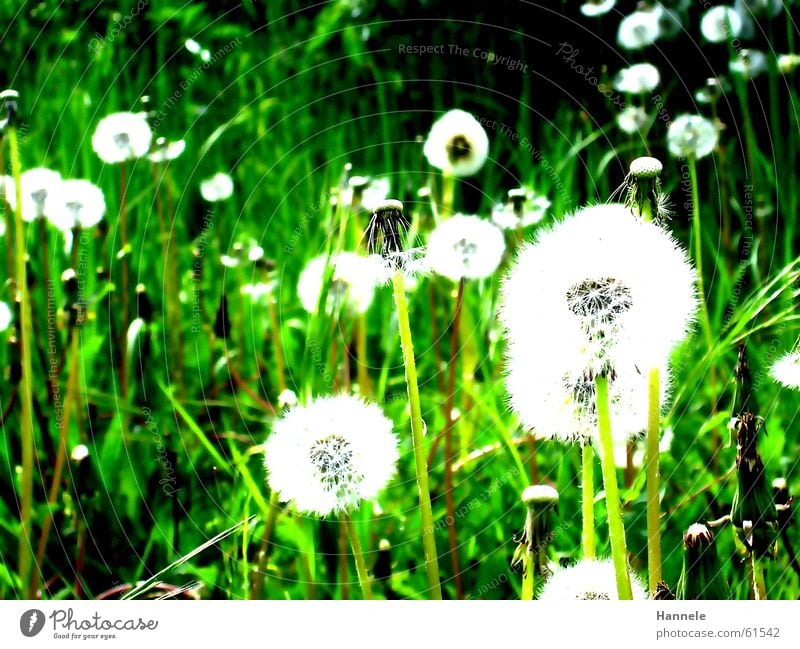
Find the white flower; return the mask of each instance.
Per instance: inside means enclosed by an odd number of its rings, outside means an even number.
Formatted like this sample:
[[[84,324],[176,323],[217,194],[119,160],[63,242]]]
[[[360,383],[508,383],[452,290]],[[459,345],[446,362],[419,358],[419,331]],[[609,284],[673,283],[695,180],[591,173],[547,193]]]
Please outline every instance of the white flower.
[[[481,279],[489,277],[499,266],[505,249],[505,241],[500,229],[493,224],[476,216],[457,214],[438,225],[429,236],[427,248],[427,257],[428,263],[434,272],[455,281],[463,279]]]
[[[616,117],[617,126],[624,132],[630,134],[638,133],[646,129],[653,120],[643,107],[631,105],[622,110]]]
[[[355,313],[365,313],[372,304],[375,289],[380,279],[380,270],[376,266],[376,260],[371,257],[366,257],[350,252],[343,252],[330,257],[329,264],[334,269],[328,291],[326,310],[329,313],[344,304]],[[297,289],[300,300],[305,310],[310,313],[315,313],[322,292],[325,275],[327,257],[323,255],[308,262],[300,276]]]
[[[610,376],[609,386],[613,434],[617,441],[636,436],[646,427],[647,370],[653,366],[661,368],[662,403],[668,394],[669,374],[666,360],[676,344],[684,338],[696,310],[695,275],[685,253],[661,226],[638,219],[629,208],[617,203],[586,208],[550,229],[539,232],[533,242],[524,246],[504,281],[500,318],[507,332],[507,384],[512,406],[520,415],[523,424],[537,436],[573,441],[597,434],[593,377],[602,372]]]
[[[159,138],[156,149],[147,156],[149,160],[156,163],[164,162],[173,160],[179,157],[185,150],[186,144],[183,139],[171,142],[167,142],[163,138]]]
[[[719,5],[711,8],[702,16],[700,27],[702,35],[709,41],[715,43],[733,40],[741,34],[743,24],[741,16],[731,7]]]
[[[620,22],[617,35],[617,41],[620,46],[628,50],[642,49],[656,42],[660,34],[660,27],[659,23],[660,15],[658,11],[645,11],[641,10],[631,13]]]
[[[429,163],[434,167],[454,176],[460,177],[474,175],[482,168],[487,158],[489,145],[487,134],[482,126],[471,114],[459,109],[455,109],[447,112],[434,123],[424,145],[423,152]]]
[[[528,196],[522,201],[521,212],[519,217],[512,201],[495,205],[492,210],[491,219],[498,227],[507,230],[515,230],[520,227],[524,228],[541,222],[552,204],[550,200],[544,196],[532,194]]]
[[[284,501],[291,501],[300,512],[323,516],[333,513],[346,512],[357,507],[362,500],[375,498],[394,475],[398,456],[398,440],[392,430],[392,423],[376,404],[369,404],[354,396],[342,395],[318,398],[309,405],[295,407],[274,424],[273,432],[265,444],[265,462],[270,487]]]
[[[233,179],[227,173],[218,172],[213,176],[200,182],[200,190],[203,199],[209,202],[216,202],[226,200],[232,195],[234,188]]]
[[[0,302],[0,331],[6,331],[9,327],[12,321],[13,317],[12,312],[9,306],[4,302]]]
[[[714,124],[705,117],[698,115],[681,114],[669,126],[667,135],[668,147],[671,154],[677,157],[684,157],[693,156],[698,159],[710,154],[716,146],[718,141],[718,132]]]
[[[366,186],[361,189],[361,194],[360,205],[367,211],[371,212],[379,205],[385,203],[391,193],[390,180],[386,177],[381,177],[369,179],[361,177],[355,177],[350,180],[355,181],[361,180]],[[349,205],[352,203],[355,190],[353,185],[359,183],[349,183],[347,187],[341,191],[340,197],[343,204]]]
[[[619,71],[614,80],[613,84],[614,88],[620,92],[635,94],[639,94],[651,92],[657,87],[660,81],[660,75],[658,70],[654,65],[647,63],[641,63],[632,65]]]
[[[292,390],[287,388],[280,393],[278,397],[278,403],[281,408],[288,408],[296,406],[298,402],[297,394]]]
[[[559,570],[549,578],[540,592],[539,599],[544,601],[587,600],[619,600],[618,595],[614,565],[611,560],[589,560],[585,559],[570,567]],[[629,569],[633,600],[648,600],[647,591],[640,577]]]
[[[20,180],[22,199],[22,217],[24,221],[30,222],[50,214],[59,200],[58,196],[62,183],[61,175],[57,172],[44,168],[34,168],[22,173]],[[4,196],[12,211],[16,209],[16,192],[14,179],[6,175]]]
[[[589,17],[596,17],[608,13],[616,4],[616,0],[589,0],[580,6],[580,10],[583,15]]]
[[[52,211],[48,216],[50,223],[55,227],[65,232],[77,227],[88,229],[97,225],[102,219],[106,210],[106,204],[102,190],[92,183],[86,180],[68,180],[62,182],[58,195],[58,200]]]
[[[736,57],[729,62],[729,71],[733,74],[738,75],[747,80],[751,80],[765,72],[767,69],[767,57],[762,51],[753,49],[740,49]]]
[[[800,390],[800,352],[792,352],[781,357],[773,364],[770,370],[770,374],[774,380],[780,383],[785,387]]]
[[[149,151],[152,139],[152,132],[146,118],[146,112],[118,112],[107,116],[99,122],[92,137],[92,146],[97,155],[106,163],[113,164],[145,156]]]

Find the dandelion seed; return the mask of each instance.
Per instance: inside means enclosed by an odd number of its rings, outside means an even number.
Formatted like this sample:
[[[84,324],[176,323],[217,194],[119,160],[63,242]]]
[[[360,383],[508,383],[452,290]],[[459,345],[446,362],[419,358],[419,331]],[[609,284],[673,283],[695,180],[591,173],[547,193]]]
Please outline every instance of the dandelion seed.
[[[424,145],[423,152],[429,163],[434,167],[453,176],[461,177],[474,175],[482,168],[487,159],[489,144],[487,135],[483,127],[471,114],[459,109],[455,109],[447,112],[434,123]]]
[[[762,51],[751,49],[742,49],[738,51],[736,58],[730,61],[729,66],[729,70],[731,74],[737,75],[748,81],[766,72],[767,68],[767,57]]]
[[[327,258],[324,254],[307,263],[299,278],[297,292],[304,309],[310,313],[315,314],[322,291],[327,261],[334,270],[328,292],[326,311],[330,313],[345,305],[355,314],[365,313],[371,305],[374,297],[374,292],[379,280],[378,271],[374,260],[351,252],[344,252]]]
[[[713,43],[717,43],[731,40],[740,36],[743,24],[741,15],[731,7],[727,6],[715,6],[705,12],[701,19],[700,28],[701,32],[705,39]]]
[[[179,157],[185,150],[186,144],[183,139],[171,142],[167,142],[165,138],[162,137],[157,140],[155,150],[147,156],[151,162],[158,163],[165,162],[173,160]]]
[[[589,17],[596,17],[607,14],[609,12],[616,6],[616,0],[590,0],[581,5],[580,10],[583,15]]]
[[[641,10],[634,12],[623,18],[618,28],[617,37],[618,44],[625,49],[631,50],[642,49],[655,43],[660,36],[659,13],[654,11],[645,11]]]
[[[658,70],[654,65],[647,63],[641,63],[630,66],[619,71],[615,77],[613,84],[614,88],[620,92],[632,94],[641,94],[651,92],[657,87],[660,82],[660,75]]]
[[[394,475],[398,456],[398,442],[391,423],[377,405],[368,403],[354,396],[343,395],[316,399],[310,405],[294,407],[274,424],[273,432],[265,444],[265,462],[270,488],[285,501],[291,501],[300,512],[325,516],[332,513],[347,512],[357,507],[361,501],[375,498]]]
[[[545,584],[539,596],[541,601],[596,600],[619,600],[618,596],[614,565],[611,560],[583,560],[570,567],[557,571]],[[647,600],[648,596],[644,585],[640,578],[631,571],[631,584],[634,600]]]
[[[0,302],[0,332],[6,331],[11,324],[13,317],[12,311],[8,305],[4,302]]]
[[[684,114],[679,116],[670,124],[667,135],[668,148],[671,154],[677,157],[693,157],[697,159],[707,156],[716,148],[718,141],[718,131],[714,124],[709,120],[699,115]]]
[[[617,126],[624,132],[630,134],[640,133],[648,128],[652,122],[652,118],[643,107],[630,105],[626,107],[617,115],[616,120]]]
[[[106,204],[102,190],[92,183],[86,180],[68,180],[61,183],[57,201],[49,217],[51,224],[60,230],[66,232],[78,227],[86,229],[95,227],[102,219],[106,210]]]
[[[200,182],[200,190],[202,198],[209,202],[218,202],[228,199],[233,194],[234,186],[233,179],[227,173],[218,172],[213,176]]]
[[[99,122],[92,137],[92,148],[104,163],[115,164],[142,157],[149,152],[152,139],[152,132],[148,123],[145,112],[119,112],[108,115]]]
[[[433,271],[454,281],[465,279],[483,279],[489,277],[499,267],[505,248],[505,241],[500,229],[493,224],[476,216],[457,214],[443,222],[435,228],[428,239],[427,252],[428,263]]]
[[[31,222],[49,215],[56,207],[59,201],[59,195],[62,185],[62,178],[59,173],[45,168],[33,168],[23,173],[20,178],[22,201],[22,217],[24,221]],[[16,191],[13,177],[6,176],[4,196],[12,211],[16,209]]]
[[[770,374],[773,379],[785,387],[793,389],[800,390],[800,352],[792,352],[785,355],[775,361],[770,369]]]

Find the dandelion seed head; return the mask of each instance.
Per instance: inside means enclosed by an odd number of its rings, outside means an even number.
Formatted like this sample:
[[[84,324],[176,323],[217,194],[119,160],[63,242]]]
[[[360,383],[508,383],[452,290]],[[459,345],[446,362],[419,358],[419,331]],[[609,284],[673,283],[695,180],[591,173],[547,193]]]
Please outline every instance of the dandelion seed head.
[[[183,139],[175,141],[168,142],[162,137],[157,140],[155,150],[147,156],[151,162],[158,163],[165,162],[173,160],[179,157],[185,151],[186,143]]]
[[[145,112],[117,112],[109,115],[100,120],[92,137],[92,146],[95,152],[104,163],[115,164],[142,157],[149,152],[152,139],[152,132],[147,120]]]
[[[466,111],[455,109],[447,112],[434,123],[424,144],[423,152],[430,165],[456,177],[470,176],[477,173],[483,166],[487,159],[489,146],[488,137],[484,129],[475,117]]]
[[[734,39],[741,35],[743,25],[742,16],[731,7],[720,5],[711,8],[706,11],[701,18],[700,27],[701,32],[704,38],[713,43],[718,43]]]
[[[394,475],[398,458],[397,439],[392,430],[392,424],[377,405],[368,403],[354,396],[342,395],[318,398],[307,406],[296,406],[275,423],[273,432],[265,444],[265,462],[270,487],[285,501],[291,501],[300,512],[322,516],[349,511],[357,507],[362,500],[375,498]]]
[[[375,288],[380,279],[374,260],[351,252],[343,252],[328,258],[324,255],[311,260],[305,267],[300,276],[297,289],[300,300],[305,310],[310,313],[315,313],[322,292],[327,262],[334,269],[327,297],[326,311],[330,313],[344,305],[354,313],[365,313],[372,304]]]
[[[793,389],[800,390],[800,350],[786,354],[773,363],[770,369],[770,374],[773,379],[785,387]]]
[[[539,599],[543,601],[589,600],[619,600],[614,565],[610,559],[600,560],[594,560],[584,559],[570,567],[556,571],[547,581],[540,592]],[[634,571],[630,571],[633,600],[648,600],[647,591],[640,577]]]
[[[622,48],[630,50],[642,49],[655,43],[660,36],[659,12],[640,10],[632,13],[622,19],[618,28],[617,41]]]
[[[509,201],[505,203],[499,203],[492,209],[491,220],[498,227],[505,230],[515,230],[519,228],[525,228],[540,223],[544,218],[552,205],[551,201],[545,196],[539,195],[521,188],[509,191]]]
[[[675,118],[668,128],[667,138],[668,148],[671,154],[676,157],[694,157],[699,159],[708,155],[714,150],[718,142],[718,132],[716,126],[708,119],[700,115],[682,114]]]
[[[630,134],[638,133],[646,129],[652,121],[652,118],[643,107],[630,105],[623,109],[617,114],[616,121],[618,127],[624,132]]]
[[[59,203],[59,195],[62,185],[62,177],[58,172],[45,168],[32,168],[22,173],[20,179],[22,199],[22,219],[28,223],[51,214]],[[12,211],[17,209],[15,181],[12,177],[6,175],[4,197]]]
[[[234,188],[234,182],[230,175],[220,172],[200,182],[200,190],[202,198],[209,202],[217,202],[226,200],[232,196]]]
[[[589,17],[597,17],[606,14],[612,10],[616,4],[616,0],[589,0],[581,5],[580,10],[583,15]]]
[[[663,169],[663,164],[657,158],[646,156],[641,156],[632,161],[629,168],[631,175],[638,178],[650,179],[659,177]]]
[[[548,504],[557,503],[559,500],[559,494],[556,489],[549,485],[533,485],[524,489],[521,495],[522,502],[527,505]]]
[[[341,191],[340,198],[342,203],[348,205],[353,204],[356,197],[358,205],[367,211],[372,212],[379,206],[386,202],[390,193],[391,187],[390,179],[383,177],[371,178],[360,176],[352,176],[348,182],[348,186]]]
[[[89,229],[95,227],[102,219],[105,214],[106,206],[104,195],[101,189],[89,181],[85,180],[66,180],[61,183],[55,204],[48,216],[50,223],[61,231],[66,232],[78,227]]]
[[[613,86],[617,91],[632,94],[641,94],[651,92],[657,87],[660,82],[660,75],[658,69],[653,65],[649,63],[642,63],[632,65],[619,71],[614,79]]]
[[[745,48],[738,51],[736,57],[729,62],[729,70],[731,74],[739,76],[748,81],[766,72],[767,68],[767,58],[763,51]]]
[[[778,69],[780,73],[785,75],[790,74],[796,70],[800,65],[800,54],[792,53],[790,54],[783,54],[778,56],[777,61]]]
[[[481,279],[489,277],[499,267],[505,248],[505,241],[500,229],[490,222],[473,215],[457,214],[439,224],[429,236],[427,248],[427,258],[432,271],[454,281],[465,279]]]

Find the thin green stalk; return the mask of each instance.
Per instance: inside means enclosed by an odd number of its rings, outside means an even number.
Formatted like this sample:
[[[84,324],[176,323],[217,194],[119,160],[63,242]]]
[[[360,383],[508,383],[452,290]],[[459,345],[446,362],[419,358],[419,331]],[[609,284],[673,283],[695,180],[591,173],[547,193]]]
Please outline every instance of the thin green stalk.
[[[251,590],[251,599],[261,599],[263,595],[264,585],[271,545],[271,540],[280,508],[280,500],[277,492],[273,492],[270,496],[268,513],[265,522],[258,558],[258,562],[257,573],[253,581],[253,586]]]
[[[533,596],[535,591],[535,568],[536,560],[534,552],[530,547],[526,547],[523,558],[523,571],[524,569],[521,600],[533,600]]]
[[[614,457],[614,449],[612,437],[609,405],[608,378],[599,374],[595,379],[596,401],[599,435],[602,449],[601,462],[605,491],[610,541],[618,591],[619,600],[632,600],[632,593],[628,568],[626,543]]]
[[[422,538],[430,596],[434,599],[442,599],[439,577],[438,556],[435,543],[434,528],[428,480],[428,473],[424,439],[424,430],[411,331],[403,275],[400,271],[394,273],[393,282],[394,301],[396,305],[411,413],[411,425],[415,459],[416,475],[419,497],[422,528]]]
[[[700,299],[701,321],[709,351],[713,345],[713,338],[710,323],[710,319],[706,302],[706,296],[704,286],[702,255],[702,241],[699,199],[699,190],[696,165],[696,161],[692,155],[688,159],[692,189],[692,218],[695,260],[697,268],[698,284],[698,291]]]
[[[20,391],[21,410],[20,415],[20,426],[22,450],[22,468],[20,502],[20,521],[18,573],[28,599],[32,599],[36,593],[31,592],[32,584],[30,578],[34,557],[31,532],[33,509],[33,488],[34,444],[31,348],[31,320],[30,297],[27,282],[24,248],[25,240],[22,212],[21,165],[16,128],[11,124],[7,131],[10,153],[12,173],[15,185],[16,205],[14,212],[15,236],[16,287],[20,305],[20,326],[19,337],[21,368]]]
[[[371,583],[358,534],[348,514],[342,515],[342,523],[346,526],[356,566],[359,581],[365,601],[374,599],[371,588]]]
[[[660,479],[659,456],[660,416],[660,377],[658,368],[652,368],[649,373],[648,382],[648,422],[646,444],[647,521],[648,549],[648,568],[650,593],[654,593],[662,579],[661,537],[660,518]]]
[[[582,542],[584,559],[594,559],[596,555],[596,545],[594,511],[594,450],[589,442],[582,444]]]
[[[754,598],[756,600],[767,600],[765,581],[762,567],[759,563],[755,553],[750,553],[750,570],[752,578],[752,582]]]

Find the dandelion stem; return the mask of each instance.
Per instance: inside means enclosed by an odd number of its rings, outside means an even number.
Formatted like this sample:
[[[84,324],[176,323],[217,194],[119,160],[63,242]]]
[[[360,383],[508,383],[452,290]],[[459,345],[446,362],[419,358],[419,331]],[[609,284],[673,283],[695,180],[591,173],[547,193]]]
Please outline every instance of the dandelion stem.
[[[696,165],[696,159],[690,155],[688,159],[692,189],[692,216],[695,262],[697,267],[698,289],[700,299],[701,319],[708,349],[712,348],[713,340],[710,323],[710,319],[707,306],[704,285],[702,255],[702,239],[699,200],[699,190]]]
[[[357,378],[359,385],[360,394],[363,396],[371,396],[373,392],[373,388],[368,371],[369,366],[368,361],[367,338],[367,322],[364,313],[358,315],[356,326],[356,349],[358,362],[357,367]]]
[[[251,599],[261,599],[264,592],[265,577],[268,565],[272,536],[280,509],[280,500],[277,492],[272,492],[269,502],[269,506],[262,536],[258,562],[258,568],[251,591]]]
[[[535,570],[536,558],[533,549],[526,544],[523,559],[523,572],[524,570],[521,600],[533,600],[533,596],[535,591]]]
[[[422,528],[422,538],[430,596],[434,599],[441,599],[441,587],[439,579],[438,557],[435,543],[434,528],[428,480],[428,472],[425,451],[424,426],[421,414],[421,407],[407,301],[402,273],[398,271],[393,275],[393,286],[394,300],[396,305],[411,413],[411,425],[415,459],[416,475],[419,497]]]
[[[122,162],[120,166],[120,203],[119,226],[120,231],[122,288],[121,303],[121,325],[118,344],[119,354],[119,380],[121,397],[125,400],[127,393],[127,375],[126,340],[129,321],[129,300],[128,296],[129,280],[129,275],[127,245],[127,211],[126,207],[127,187],[126,163]]]
[[[22,450],[22,468],[20,502],[20,514],[19,555],[18,572],[21,582],[26,588],[26,597],[30,599],[35,595],[30,590],[30,576],[34,557],[31,535],[33,508],[33,481],[34,445],[32,377],[31,348],[31,315],[29,290],[27,284],[25,256],[25,241],[22,214],[21,163],[19,152],[17,133],[14,125],[10,124],[7,131],[9,144],[12,175],[14,179],[16,199],[16,208],[14,212],[15,238],[16,286],[20,309],[20,328],[19,337],[21,368],[20,393],[21,410],[20,415],[20,427]]]
[[[371,588],[371,583],[358,534],[349,515],[344,514],[342,518],[342,523],[346,526],[356,566],[359,581],[362,591],[365,600],[372,600],[373,596]]]
[[[652,368],[649,373],[648,382],[648,422],[646,444],[647,521],[649,586],[651,593],[655,592],[661,580],[661,539],[660,516],[660,482],[659,459],[660,410],[660,377],[658,368]]]
[[[594,559],[596,555],[595,522],[594,517],[594,450],[590,443],[586,442],[582,446],[582,535],[583,559]]]
[[[755,600],[767,600],[766,590],[763,569],[756,557],[756,553],[751,552],[750,557],[750,571],[752,579],[753,592]]]
[[[600,441],[602,450],[601,457],[601,463],[605,490],[610,542],[617,583],[618,595],[620,600],[632,600],[632,593],[627,560],[627,551],[614,456],[614,451],[611,428],[608,387],[608,380],[606,376],[598,375],[595,379],[597,415]]]
[[[442,177],[442,195],[440,216],[446,218],[452,215],[454,202],[455,184],[455,177],[448,173],[445,173]]]

